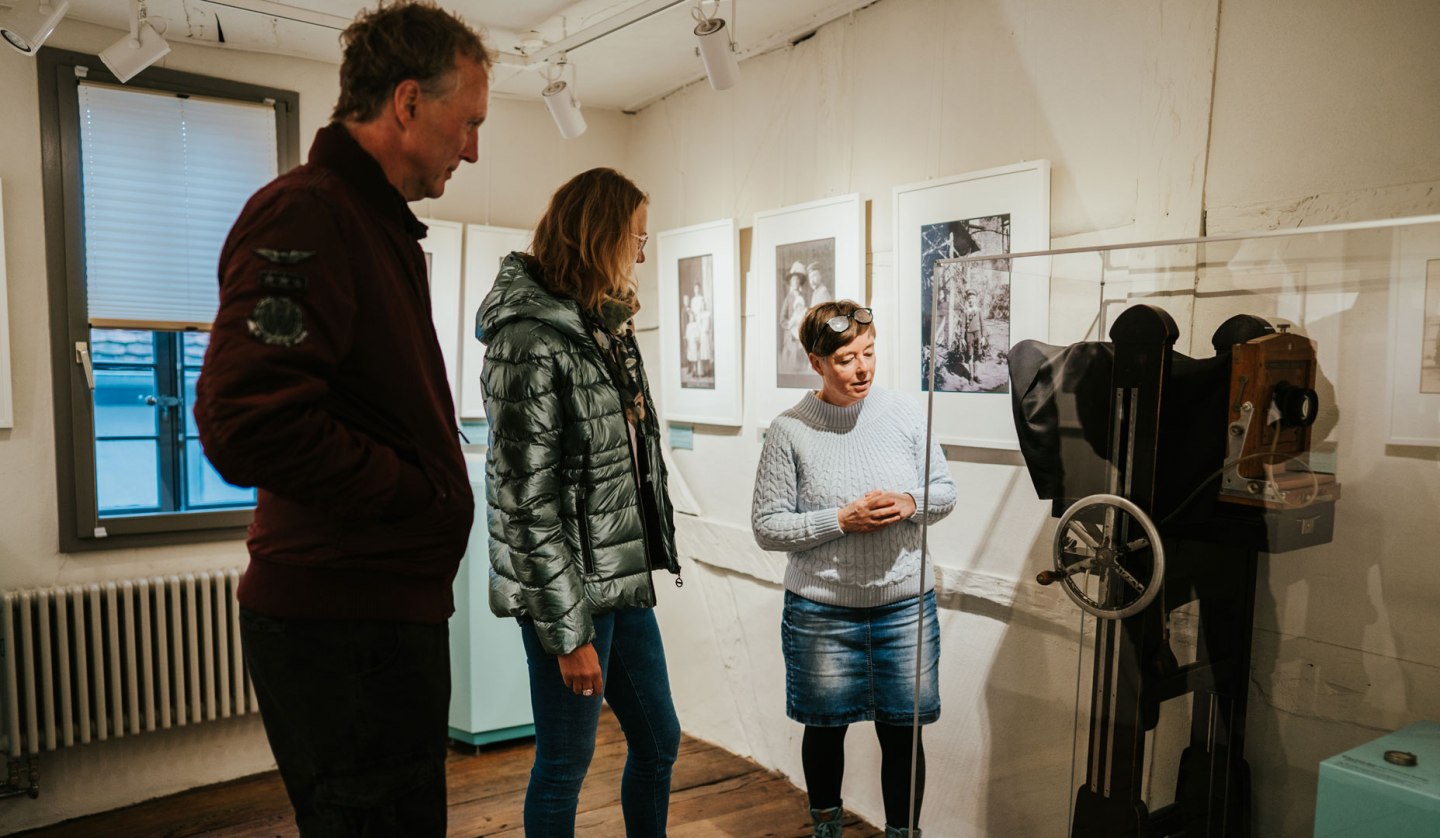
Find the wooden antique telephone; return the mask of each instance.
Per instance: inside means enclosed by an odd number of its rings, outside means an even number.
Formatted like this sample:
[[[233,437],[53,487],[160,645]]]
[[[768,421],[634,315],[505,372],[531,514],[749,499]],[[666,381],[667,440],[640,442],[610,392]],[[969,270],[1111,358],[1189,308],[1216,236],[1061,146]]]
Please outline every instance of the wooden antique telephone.
[[[1250,782],[1243,753],[1257,554],[1289,551],[1330,541],[1339,486],[1331,475],[1312,473],[1305,460],[1317,411],[1315,346],[1308,340],[1249,315],[1233,316],[1214,333],[1215,358],[1191,359],[1172,350],[1179,333],[1173,319],[1161,308],[1137,304],[1119,315],[1109,332],[1110,340],[1057,347],[1026,340],[1014,345],[1010,360],[1013,406],[1022,452],[1040,497],[1050,499],[1057,522],[1052,565],[1036,577],[1040,585],[1058,584],[1077,605],[1099,619],[1095,639],[1084,781],[1076,791],[1071,838],[1121,838],[1125,836],[1249,836]],[[1161,702],[1187,696],[1191,699],[1190,739],[1180,756],[1175,802],[1151,812],[1141,796],[1147,732],[1156,728]],[[1195,662],[1179,665],[1169,643],[1170,613],[1197,601],[1199,629]]]

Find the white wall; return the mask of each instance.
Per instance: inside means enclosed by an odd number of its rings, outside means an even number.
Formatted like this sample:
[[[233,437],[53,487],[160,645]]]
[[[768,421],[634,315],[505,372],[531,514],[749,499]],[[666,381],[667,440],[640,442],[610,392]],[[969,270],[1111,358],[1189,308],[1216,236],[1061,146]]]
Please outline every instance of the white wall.
[[[739,86],[719,94],[700,82],[639,113],[628,171],[652,194],[651,233],[733,215],[748,227],[754,212],[856,190],[871,202],[870,247],[877,272],[893,263],[891,188],[897,185],[1038,158],[1053,163],[1052,228],[1056,247],[1439,212],[1440,68],[1431,60],[1440,7],[1422,0],[1376,4],[1257,0],[1097,0],[1060,4],[1031,0],[881,0],[792,47],[745,61]],[[1247,755],[1254,771],[1256,835],[1309,834],[1319,760],[1415,719],[1440,717],[1433,513],[1440,491],[1435,453],[1383,444],[1388,285],[1382,276],[1352,275],[1277,303],[1249,287],[1198,303],[1188,292],[1165,302],[1182,324],[1182,347],[1207,347],[1212,326],[1237,310],[1290,320],[1322,343],[1322,373],[1334,387],[1342,419],[1317,446],[1336,452],[1345,488],[1333,545],[1261,560]],[[937,836],[1062,834],[1072,794],[1069,771],[1079,612],[1029,580],[1048,563],[1052,522],[1014,454],[952,448],[950,467],[962,492],[956,513],[930,535],[941,577],[943,718],[926,732],[930,777],[924,826]],[[685,729],[800,779],[799,726],[784,718],[777,558],[757,555],[745,537],[759,432],[752,416],[742,430],[697,427],[693,450],[674,454],[707,519],[682,523],[687,585],[662,592],[662,617]],[[845,802],[877,823],[882,818],[873,741],[859,730],[850,737]],[[1083,339],[1095,314],[1093,287],[1052,285],[1051,341]],[[1168,801],[1174,766],[1154,766],[1158,802]],[[1324,251],[1327,258],[1367,255],[1363,238]],[[643,299],[654,312],[654,263],[645,266]],[[1187,723],[1168,720],[1162,747]],[[1194,623],[1181,614],[1179,636]]]
[[[35,61],[7,48],[0,53],[0,148],[14,388],[14,430],[0,430],[0,590],[89,582],[243,565],[247,559],[243,542],[74,554],[59,554],[48,325],[49,316],[42,212],[41,145]],[[269,769],[274,766],[257,716],[68,749],[41,757],[41,798],[0,800],[0,832],[22,829]],[[578,141],[562,141],[541,104],[496,98],[481,136],[481,161],[457,171],[443,198],[412,205],[418,216],[519,227],[531,227],[555,186],[589,166],[621,162],[631,119],[619,113],[587,109],[588,133]],[[317,62],[176,44],[163,67],[299,91],[301,154],[307,153],[314,132],[326,123],[337,94],[337,67]],[[66,20],[47,43],[51,46],[95,54],[118,37],[118,32]]]

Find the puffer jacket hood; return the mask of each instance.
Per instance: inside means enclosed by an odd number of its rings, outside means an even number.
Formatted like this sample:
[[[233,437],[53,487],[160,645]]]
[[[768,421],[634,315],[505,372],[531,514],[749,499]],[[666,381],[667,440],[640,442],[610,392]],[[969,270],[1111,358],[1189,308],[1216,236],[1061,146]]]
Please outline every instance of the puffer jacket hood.
[[[476,313],[476,338],[488,346],[494,337],[505,325],[518,320],[533,320],[550,326],[569,339],[580,341],[591,340],[577,304],[572,300],[557,297],[530,275],[534,263],[527,264],[527,256],[513,251],[504,258],[495,282]]]
[[[493,614],[532,620],[543,647],[551,654],[565,654],[594,640],[593,616],[622,609],[653,607],[657,598],[650,571],[664,569],[679,574],[659,425],[641,364],[639,376],[647,409],[643,425],[632,436],[614,379],[595,337],[575,301],[554,295],[537,281],[538,266],[525,254],[512,253],[503,261],[496,283],[477,313],[476,336],[488,346],[482,376],[489,430],[486,495],[490,550],[490,604]],[[633,335],[618,338],[633,348]]]

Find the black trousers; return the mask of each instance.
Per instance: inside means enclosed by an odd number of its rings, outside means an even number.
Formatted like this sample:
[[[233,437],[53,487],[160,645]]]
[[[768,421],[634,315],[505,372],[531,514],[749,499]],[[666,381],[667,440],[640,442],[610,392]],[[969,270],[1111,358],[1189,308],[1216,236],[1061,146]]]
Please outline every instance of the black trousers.
[[[429,625],[396,622],[277,619],[241,609],[242,644],[266,732],[303,838],[339,836],[444,836],[446,829],[445,767],[450,680],[447,624]]]

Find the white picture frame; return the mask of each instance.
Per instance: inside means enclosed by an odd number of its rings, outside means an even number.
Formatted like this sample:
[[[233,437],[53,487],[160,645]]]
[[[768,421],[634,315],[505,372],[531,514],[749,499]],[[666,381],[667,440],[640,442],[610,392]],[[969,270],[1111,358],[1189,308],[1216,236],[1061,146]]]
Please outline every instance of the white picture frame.
[[[738,268],[739,240],[737,221],[729,218],[657,233],[662,411],[664,421],[738,427],[743,421],[741,335],[741,293]]]
[[[927,397],[924,359],[929,347],[930,321],[925,289],[936,262],[948,257],[1047,250],[1050,245],[1050,164],[1044,159],[901,186],[894,188],[895,287],[898,296],[896,334],[905,336],[901,344],[891,343],[897,354],[895,388],[924,401]],[[964,265],[966,279],[956,283],[954,270],[946,286],[953,304],[940,292],[940,302],[953,317],[942,329],[965,348],[974,363],[945,366],[935,394],[934,437],[945,445],[1018,450],[1005,364],[1011,344],[1026,339],[1048,340],[1049,318],[1048,259],[1025,259],[1024,272],[1011,272],[1010,259]],[[954,314],[978,290],[981,300],[974,309],[981,332],[977,337],[956,336]]]
[[[11,429],[14,425],[13,392],[11,374],[10,341],[8,313],[8,291],[3,216],[3,189],[0,189],[0,429]]]
[[[1390,388],[1388,445],[1440,447],[1440,252],[1429,250],[1431,258],[1415,258],[1415,252],[1425,248],[1401,248],[1391,286],[1390,345],[1392,378]]]
[[[460,304],[462,327],[460,333],[460,374],[458,408],[460,420],[484,420],[486,416],[481,377],[484,365],[485,347],[475,336],[476,317],[481,304],[492,288],[502,261],[511,252],[525,250],[532,237],[532,231],[516,228],[471,224],[465,229],[465,262],[462,299]]]
[[[746,342],[746,365],[750,375],[747,404],[757,427],[766,428],[775,416],[796,404],[807,391],[819,388],[819,378],[810,369],[795,332],[796,313],[804,314],[798,302],[790,302],[793,289],[806,296],[806,308],[819,286],[834,299],[851,299],[864,303],[864,205],[858,192],[761,212],[755,214],[747,291],[751,325]],[[789,266],[798,263],[808,271],[813,264],[832,265],[831,279],[807,280],[806,287],[790,289]]]
[[[429,274],[432,318],[444,361],[453,402],[458,403],[460,362],[460,323],[463,233],[463,223],[433,219],[426,219],[423,223],[429,228],[426,237],[419,242],[426,255]]]

